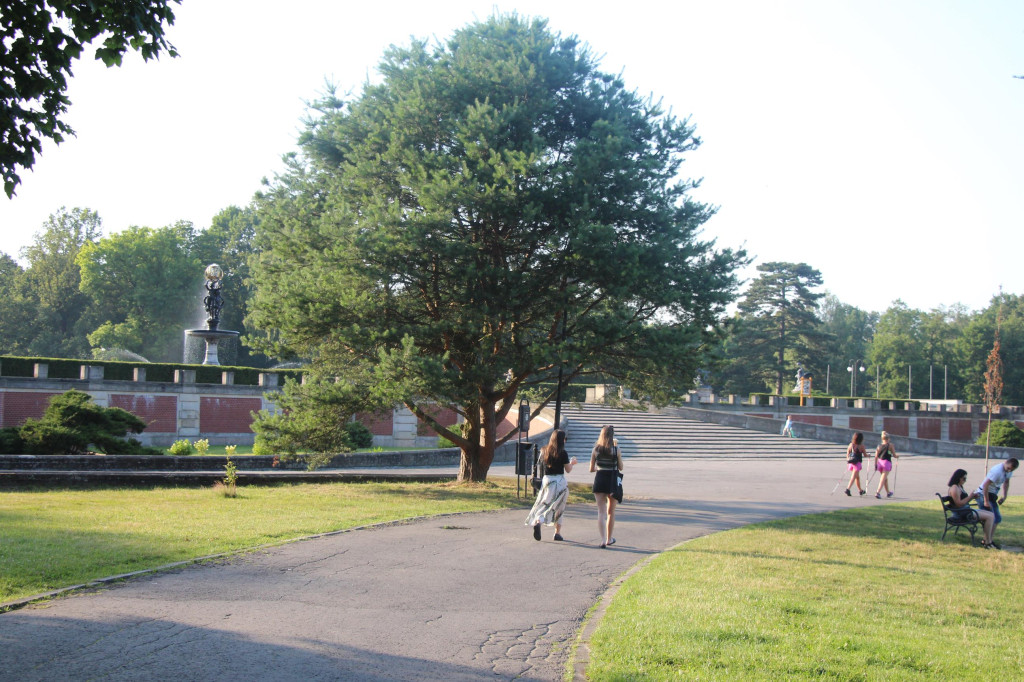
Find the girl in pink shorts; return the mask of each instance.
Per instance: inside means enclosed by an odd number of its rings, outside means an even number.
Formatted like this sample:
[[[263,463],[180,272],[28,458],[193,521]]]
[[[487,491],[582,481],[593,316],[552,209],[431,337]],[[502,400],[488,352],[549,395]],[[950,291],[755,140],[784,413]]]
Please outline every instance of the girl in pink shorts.
[[[854,482],[856,483],[860,496],[866,493],[861,483],[860,474],[862,467],[863,457],[866,453],[863,443],[863,434],[860,432],[855,432],[847,449],[847,457],[848,469],[851,473],[850,478],[845,490],[846,496],[851,496],[851,488]]]
[[[883,488],[885,489],[887,497],[892,497],[893,493],[889,488],[888,480],[889,474],[893,467],[893,458],[899,458],[890,442],[890,436],[886,431],[882,431],[881,436],[882,441],[876,450],[874,459],[875,469],[880,472],[880,478],[875,497],[880,499]]]

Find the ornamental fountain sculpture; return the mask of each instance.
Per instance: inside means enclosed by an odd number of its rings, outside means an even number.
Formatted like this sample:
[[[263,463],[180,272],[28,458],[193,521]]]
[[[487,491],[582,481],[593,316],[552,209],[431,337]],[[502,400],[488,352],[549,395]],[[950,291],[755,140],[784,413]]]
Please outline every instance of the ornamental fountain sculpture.
[[[185,362],[189,362],[189,339],[202,339],[205,343],[205,357],[202,364],[207,365],[219,365],[218,348],[219,342],[226,339],[237,339],[240,333],[236,331],[218,329],[221,311],[224,303],[221,293],[222,280],[224,275],[222,268],[216,264],[210,264],[205,271],[206,282],[204,286],[208,294],[202,299],[207,315],[207,328],[185,330],[186,341],[185,346]]]

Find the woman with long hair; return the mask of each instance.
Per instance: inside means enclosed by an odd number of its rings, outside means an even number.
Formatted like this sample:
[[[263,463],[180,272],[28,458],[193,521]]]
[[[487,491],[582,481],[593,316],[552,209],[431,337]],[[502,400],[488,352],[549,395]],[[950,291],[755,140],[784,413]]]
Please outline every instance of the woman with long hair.
[[[592,489],[596,498],[599,515],[599,529],[602,539],[601,548],[613,545],[616,541],[612,534],[614,526],[614,510],[617,502],[613,496],[618,484],[617,475],[623,468],[621,454],[614,438],[614,428],[610,425],[606,425],[602,429],[591,454],[590,471],[596,473]]]
[[[534,540],[541,541],[541,524],[555,527],[554,541],[564,541],[561,532],[562,525],[560,520],[564,511],[568,495],[568,485],[564,474],[571,472],[577,461],[576,457],[569,458],[564,446],[566,437],[565,431],[556,428],[551,434],[548,444],[541,449],[540,457],[543,473],[542,484],[533,507],[526,520],[526,525],[532,526]]]
[[[847,457],[848,469],[851,473],[850,478],[845,490],[847,496],[851,495],[851,487],[855,481],[861,496],[866,493],[861,483],[860,473],[862,469],[863,457],[866,453],[863,443],[863,434],[860,432],[855,432],[847,449]]]
[[[967,472],[963,469],[955,469],[948,483],[949,487],[948,494],[951,499],[951,507],[953,514],[961,518],[969,518],[973,513],[982,523],[984,531],[983,548],[994,548],[993,539],[995,524],[995,517],[993,513],[984,509],[969,507],[971,500],[981,497],[981,493],[977,491],[968,494],[964,487],[967,477]]]
[[[874,459],[874,469],[880,472],[880,478],[875,497],[880,499],[883,488],[886,492],[888,497],[892,497],[893,493],[889,488],[888,480],[889,474],[893,467],[893,457],[898,459],[898,455],[890,442],[890,437],[887,431],[881,431],[881,444],[877,447]]]

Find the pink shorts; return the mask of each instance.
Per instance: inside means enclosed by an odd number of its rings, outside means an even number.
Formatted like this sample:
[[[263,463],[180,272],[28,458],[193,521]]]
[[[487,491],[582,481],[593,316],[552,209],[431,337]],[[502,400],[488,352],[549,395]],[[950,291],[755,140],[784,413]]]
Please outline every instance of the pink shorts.
[[[851,471],[861,471],[862,469],[862,463],[849,463],[848,466],[848,470]]]
[[[887,472],[892,470],[892,460],[877,460],[877,470],[881,472]]]

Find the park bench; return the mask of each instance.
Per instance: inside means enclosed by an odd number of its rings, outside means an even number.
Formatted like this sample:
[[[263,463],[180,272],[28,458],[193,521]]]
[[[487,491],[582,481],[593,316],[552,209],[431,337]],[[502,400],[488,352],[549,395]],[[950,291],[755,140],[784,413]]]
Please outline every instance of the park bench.
[[[962,528],[967,529],[971,535],[971,543],[974,544],[974,537],[979,524],[979,517],[972,507],[972,513],[961,515],[955,513],[955,509],[952,505],[952,497],[936,493],[940,500],[944,514],[945,526],[942,536],[944,542],[948,530],[954,528],[954,536]]]

